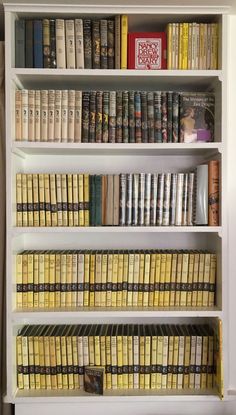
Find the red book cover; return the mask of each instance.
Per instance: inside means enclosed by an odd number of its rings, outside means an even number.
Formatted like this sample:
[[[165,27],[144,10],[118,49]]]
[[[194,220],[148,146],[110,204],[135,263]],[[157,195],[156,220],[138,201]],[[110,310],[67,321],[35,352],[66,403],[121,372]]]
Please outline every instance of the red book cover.
[[[128,69],[149,69],[153,70],[162,69],[166,69],[167,65],[166,54],[166,32],[139,32],[135,33],[128,33]]]

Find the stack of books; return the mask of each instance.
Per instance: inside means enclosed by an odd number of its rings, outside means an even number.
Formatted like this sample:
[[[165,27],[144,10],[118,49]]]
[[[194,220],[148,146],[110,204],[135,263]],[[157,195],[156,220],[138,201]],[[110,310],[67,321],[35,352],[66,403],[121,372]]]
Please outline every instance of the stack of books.
[[[16,308],[47,308],[52,309],[78,307],[186,307],[203,307],[214,306],[216,271],[216,254],[202,251],[186,251],[182,250],[176,251],[149,250],[135,251],[131,250],[113,251],[90,251],[25,251],[16,255]]]

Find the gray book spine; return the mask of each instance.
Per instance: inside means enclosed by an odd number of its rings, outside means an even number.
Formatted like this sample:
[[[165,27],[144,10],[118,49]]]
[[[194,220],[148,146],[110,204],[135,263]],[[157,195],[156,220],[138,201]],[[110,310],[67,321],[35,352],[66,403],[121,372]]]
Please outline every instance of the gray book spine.
[[[116,142],[118,143],[122,143],[122,91],[117,91],[116,94]]]
[[[154,96],[153,92],[148,92],[147,95],[147,106],[148,124],[148,142],[150,143],[154,143]]]
[[[135,226],[139,225],[138,224],[138,206],[139,188],[139,174],[133,174],[133,184],[132,203],[132,224]]]
[[[192,226],[193,224],[193,209],[194,185],[194,173],[189,173],[188,176],[188,195],[187,206],[188,204],[187,211],[187,224],[188,226]]]
[[[170,196],[171,178],[171,173],[166,173],[164,179],[164,190],[163,209],[163,226],[169,226],[170,222]]]
[[[188,175],[186,172],[184,175],[183,192],[182,210],[182,226],[187,226],[187,212],[188,204],[187,206],[188,188]]]
[[[145,176],[145,192],[144,211],[144,224],[147,226],[151,225],[150,224],[150,209],[151,191],[151,173],[147,173]]]
[[[103,142],[102,141],[102,119],[103,115],[102,111],[103,111],[102,107],[103,97],[103,92],[101,91],[97,91],[96,96],[96,114],[95,119],[96,117],[95,135],[95,141],[99,143]]]
[[[120,224],[121,226],[125,226],[126,222],[126,174],[122,174],[124,173],[120,174],[120,207],[119,212]]]
[[[139,226],[143,226],[144,224],[144,209],[145,191],[145,173],[140,173],[139,176],[139,200],[138,204],[139,210],[139,218],[138,222]]]
[[[124,143],[128,143],[129,141],[129,98],[128,91],[123,91],[123,129],[123,141]]]
[[[171,182],[170,201],[170,226],[174,226],[175,224],[176,205],[176,201],[177,183],[177,175],[178,174],[175,173],[171,174]]]
[[[182,222],[182,210],[183,192],[184,174],[182,173],[178,173],[177,176],[177,183],[176,202],[176,206],[175,225],[177,226],[181,226]]]
[[[158,175],[156,174],[152,174],[151,177],[151,193],[150,212],[150,224],[151,226],[155,226],[156,224],[156,220],[157,202],[157,187]]]
[[[110,91],[109,94],[109,142],[111,143],[115,143],[116,141],[116,91]]]
[[[162,120],[161,101],[161,93],[160,91],[156,91],[155,93],[154,91],[154,136],[155,142],[160,143],[162,142]]]
[[[208,225],[208,165],[201,165],[196,167],[196,188],[195,213],[195,221],[194,221],[196,225]]]
[[[107,143],[108,141],[109,136],[108,132],[109,116],[109,93],[108,91],[104,91],[103,94],[103,100],[102,117],[103,117],[102,122],[102,142]]]
[[[157,225],[160,226],[162,225],[163,217],[163,206],[164,188],[164,173],[162,173],[158,175],[158,180],[157,199]]]
[[[127,187],[126,204],[126,224],[127,226],[131,226],[132,224],[132,176],[134,175],[130,174],[128,174],[126,175],[127,179]]]

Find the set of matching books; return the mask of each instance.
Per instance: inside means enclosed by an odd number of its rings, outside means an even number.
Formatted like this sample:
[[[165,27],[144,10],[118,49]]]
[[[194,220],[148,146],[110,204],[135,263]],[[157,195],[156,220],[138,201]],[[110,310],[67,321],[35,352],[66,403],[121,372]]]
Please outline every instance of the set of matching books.
[[[16,226],[130,226],[177,226],[208,225],[219,226],[219,182],[218,161],[213,160],[207,164],[198,166],[195,173],[143,173],[106,175],[72,174],[25,174],[17,173],[16,178]]]
[[[88,91],[66,90],[28,90],[24,89],[15,91],[15,140],[20,141],[64,142],[119,143],[150,143],[214,141],[215,105],[215,98],[213,93],[201,93],[162,91]]]
[[[24,251],[16,256],[16,308],[47,308],[52,309],[78,307],[196,307],[214,306],[216,271],[216,254],[202,251],[177,251],[149,250],[135,251],[131,250],[113,251],[93,251],[88,250],[84,251]]]
[[[219,36],[219,28],[217,23],[197,23],[169,23],[167,27],[167,68],[170,69],[201,69],[199,70],[209,69],[213,70],[218,69],[218,50],[219,44],[218,40]]]
[[[37,68],[100,69],[127,69],[127,50],[128,18],[124,15],[122,16],[118,15],[112,18],[97,20],[93,20],[89,18],[81,19],[58,19],[28,20],[20,19],[15,21],[15,67]]]
[[[207,325],[115,325],[90,325],[70,326],[66,325],[54,326],[26,326],[21,329],[16,339],[17,361],[17,377],[19,389],[63,390],[84,389],[84,369],[88,366],[103,366],[105,370],[104,383],[104,389],[112,390],[121,389],[125,390],[132,389],[183,389],[198,390],[211,389],[215,383],[216,335],[211,327]]]

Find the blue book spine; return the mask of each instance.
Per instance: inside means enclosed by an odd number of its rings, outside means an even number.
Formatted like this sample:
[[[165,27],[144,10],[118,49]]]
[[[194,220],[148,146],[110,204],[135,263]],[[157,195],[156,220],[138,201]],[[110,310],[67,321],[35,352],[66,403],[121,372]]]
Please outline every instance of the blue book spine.
[[[25,66],[25,20],[20,19],[15,21],[15,67],[18,68],[24,68]]]
[[[43,33],[42,20],[34,20],[34,67],[37,68],[43,68]]]

